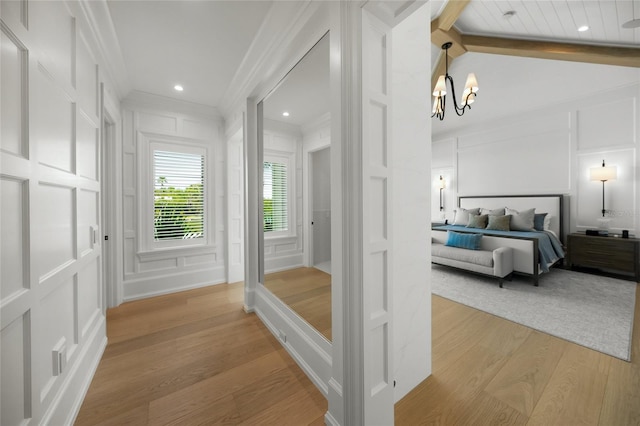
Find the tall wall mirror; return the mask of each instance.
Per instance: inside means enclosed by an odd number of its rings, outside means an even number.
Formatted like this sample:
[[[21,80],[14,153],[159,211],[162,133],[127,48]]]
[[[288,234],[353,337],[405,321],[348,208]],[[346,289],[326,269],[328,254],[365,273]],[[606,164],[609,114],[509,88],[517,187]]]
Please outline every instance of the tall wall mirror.
[[[262,193],[259,202],[262,206],[261,273],[260,282],[274,295],[331,342],[331,203],[330,180],[330,94],[329,33],[326,33],[265,98],[258,105],[258,127],[262,137],[260,145]]]

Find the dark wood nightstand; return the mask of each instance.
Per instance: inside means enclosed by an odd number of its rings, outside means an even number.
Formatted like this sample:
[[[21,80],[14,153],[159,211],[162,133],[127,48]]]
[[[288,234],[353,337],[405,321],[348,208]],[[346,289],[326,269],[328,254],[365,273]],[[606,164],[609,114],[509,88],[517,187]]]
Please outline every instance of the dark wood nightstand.
[[[634,238],[624,238],[609,236],[593,236],[577,233],[573,233],[568,236],[567,243],[567,265],[570,269],[573,266],[579,266],[599,269],[605,271],[609,271],[624,275],[637,282],[640,282],[640,239]]]

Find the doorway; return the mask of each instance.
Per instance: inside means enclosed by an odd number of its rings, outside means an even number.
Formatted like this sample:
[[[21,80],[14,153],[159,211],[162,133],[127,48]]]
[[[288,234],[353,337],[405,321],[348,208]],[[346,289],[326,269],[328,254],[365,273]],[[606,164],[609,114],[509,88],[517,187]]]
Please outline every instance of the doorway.
[[[331,275],[331,196],[330,173],[330,146],[310,153],[309,154],[310,193],[309,202],[309,208],[312,214],[311,231],[310,257],[312,266]]]

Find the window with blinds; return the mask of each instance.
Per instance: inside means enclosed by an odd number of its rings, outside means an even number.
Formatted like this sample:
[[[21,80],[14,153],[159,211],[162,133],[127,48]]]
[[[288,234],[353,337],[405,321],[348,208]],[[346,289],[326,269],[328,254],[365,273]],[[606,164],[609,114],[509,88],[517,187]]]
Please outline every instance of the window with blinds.
[[[199,239],[204,237],[204,155],[198,154],[158,150],[153,150],[154,203],[154,241]]]
[[[283,231],[288,231],[288,210],[287,165],[282,163],[264,161],[263,166],[263,204],[264,232]]]

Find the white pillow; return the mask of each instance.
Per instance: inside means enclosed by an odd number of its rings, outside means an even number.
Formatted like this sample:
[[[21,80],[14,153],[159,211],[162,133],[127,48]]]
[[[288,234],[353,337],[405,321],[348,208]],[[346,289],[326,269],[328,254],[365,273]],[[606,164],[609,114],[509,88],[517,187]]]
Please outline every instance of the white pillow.
[[[470,214],[477,215],[479,214],[479,208],[469,209],[459,208],[454,211],[454,221],[453,225],[458,225],[467,226],[469,222]]]
[[[504,208],[492,209],[481,208],[480,211],[480,215],[494,215],[501,216],[505,215],[505,210]]]
[[[520,212],[516,210],[505,207],[505,214],[512,216],[510,226],[510,230],[521,231],[534,231],[534,226],[535,208],[524,210]]]
[[[544,218],[543,228],[546,232],[547,231],[551,230],[551,221],[553,217],[554,216],[548,215]]]

